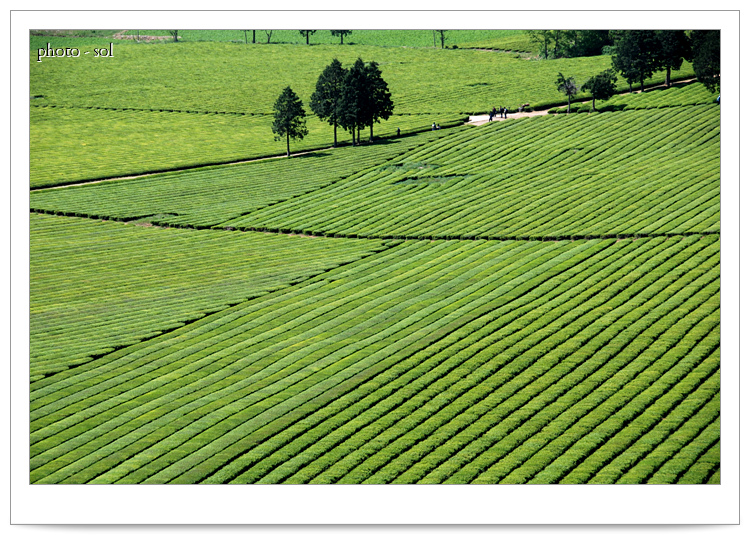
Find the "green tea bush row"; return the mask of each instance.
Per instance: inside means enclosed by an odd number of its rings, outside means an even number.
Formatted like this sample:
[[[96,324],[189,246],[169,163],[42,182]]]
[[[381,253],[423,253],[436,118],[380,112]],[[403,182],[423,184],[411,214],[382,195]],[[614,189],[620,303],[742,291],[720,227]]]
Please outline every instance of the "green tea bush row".
[[[376,242],[333,240],[315,240],[288,236],[254,235],[140,227],[115,223],[31,214],[31,236],[30,289],[31,370],[33,375],[52,373],[116,347],[130,344],[227,306],[320,273],[340,263],[348,262],[382,249],[382,245]],[[241,253],[250,247],[256,251],[252,257]]]
[[[526,238],[634,235],[651,233],[712,232],[718,231],[718,113],[711,107],[696,111],[676,108],[655,112],[630,112],[586,118],[545,118],[508,122],[451,136],[394,160],[387,169],[376,170],[333,186],[227,222],[239,228],[258,229],[282,228],[298,232],[335,233],[360,236],[453,237],[509,237]],[[457,177],[443,182],[401,183],[406,176],[413,179],[433,176]],[[421,162],[423,169],[406,169],[403,164]],[[537,140],[529,145],[526,138],[536,132]],[[687,121],[692,122],[690,131],[681,127]]]

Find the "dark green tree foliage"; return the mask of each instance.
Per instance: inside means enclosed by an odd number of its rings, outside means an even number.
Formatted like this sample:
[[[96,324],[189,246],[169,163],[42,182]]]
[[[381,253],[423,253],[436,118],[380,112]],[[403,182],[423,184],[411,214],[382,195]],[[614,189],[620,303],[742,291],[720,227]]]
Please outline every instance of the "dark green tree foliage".
[[[661,67],[659,57],[660,44],[656,36],[656,32],[652,30],[627,30],[613,32],[615,36],[616,53],[612,59],[614,71],[621,73],[630,86],[631,92],[633,82],[640,82],[642,92],[644,89],[644,80],[653,76]]]
[[[344,79],[344,86],[340,103],[339,118],[341,127],[352,133],[352,145],[355,145],[358,132],[367,125],[365,117],[365,113],[368,103],[368,77],[363,60],[359,57],[348,71]]]
[[[680,69],[684,58],[690,57],[690,43],[684,30],[658,30],[654,32],[659,45],[658,56],[660,68],[666,70],[666,83],[667,87],[671,86],[671,71]]]
[[[533,42],[539,46],[540,55],[545,59],[549,59],[549,49],[553,36],[553,31],[549,30],[527,30],[526,33]]]
[[[591,78],[583,85],[581,89],[592,94],[592,110],[595,111],[595,99],[606,100],[612,97],[616,92],[616,81],[617,79],[615,73],[612,69],[608,69]]]
[[[282,92],[274,105],[274,121],[272,128],[276,140],[286,138],[287,148],[287,157],[290,156],[289,138],[294,139],[302,140],[307,133],[305,121],[305,113],[301,101],[288,85]]]
[[[299,30],[300,34],[302,34],[306,39],[306,44],[309,45],[309,37],[310,35],[315,33],[317,30]]]
[[[566,47],[566,57],[576,57],[600,55],[604,46],[610,46],[614,43],[608,30],[572,30],[566,32],[568,40]]]
[[[692,54],[693,67],[697,78],[709,91],[714,92],[720,87],[720,30],[693,30],[690,35]]]
[[[367,106],[365,112],[365,116],[370,128],[370,141],[373,142],[373,126],[375,122],[380,122],[380,119],[387,120],[393,113],[394,106],[387,83],[383,80],[381,72],[377,63],[373,61],[368,63],[365,67],[367,78],[368,93]]]
[[[331,34],[334,36],[339,36],[340,38],[340,44],[343,45],[344,36],[345,37],[353,33],[351,30],[331,30]]]
[[[577,94],[578,88],[573,77],[566,78],[562,73],[558,73],[557,86],[558,91],[564,93],[568,98],[568,109],[567,113],[570,113],[571,98]]]
[[[347,72],[338,59],[334,59],[332,63],[324,69],[318,79],[315,90],[310,99],[310,108],[321,120],[325,120],[334,127],[334,147],[337,147],[337,127],[340,121],[341,107],[341,103],[344,86],[344,82]]]

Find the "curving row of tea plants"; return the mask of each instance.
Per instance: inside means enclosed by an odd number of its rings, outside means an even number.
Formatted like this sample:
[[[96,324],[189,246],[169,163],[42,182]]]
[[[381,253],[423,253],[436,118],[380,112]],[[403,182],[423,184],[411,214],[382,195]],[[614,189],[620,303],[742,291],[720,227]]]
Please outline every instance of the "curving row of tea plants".
[[[246,229],[282,229],[293,232],[375,237],[462,238],[472,237],[557,238],[616,235],[650,235],[719,232],[719,113],[716,106],[703,106],[694,108],[676,108],[583,116],[545,117],[492,123],[479,129],[468,130],[415,149],[381,167],[314,192],[226,222],[230,226]]]
[[[188,167],[203,166],[285,154],[285,148],[270,135],[269,117],[231,114],[184,113],[167,110],[150,111],[144,110],[84,109],[32,106],[30,115],[34,126],[31,136],[32,149],[30,158],[31,188],[38,188],[90,181],[98,179],[158,172]],[[427,117],[419,115],[398,115],[374,128],[374,134],[381,138],[395,138],[398,127],[402,135],[430,129],[430,120],[435,120],[445,127],[463,124],[465,117],[457,114],[444,114]],[[314,117],[308,120],[309,135],[302,142],[294,144],[297,151],[328,148],[333,146],[333,132],[331,127]],[[341,146],[351,145],[351,135],[338,129],[338,141]]]
[[[31,397],[31,481],[39,483],[250,483],[364,483],[673,482],[682,478],[708,480],[717,476],[717,465],[695,477],[692,471],[716,445],[718,420],[719,304],[719,241],[716,236],[635,240],[591,240],[568,242],[411,241],[313,278],[307,282],[234,306],[159,337],[111,353],[98,360],[33,383]]]
[[[428,129],[433,122],[446,126],[460,124],[467,116],[488,112],[493,106],[514,109],[527,102],[536,107],[564,103],[553,82],[559,70],[583,80],[609,66],[609,56],[531,62],[487,50],[441,50],[359,45],[346,47],[332,45],[308,46],[286,45],[250,47],[233,43],[205,42],[154,44],[114,42],[113,57],[46,58],[39,62],[37,50],[30,50],[31,158],[31,186],[36,187],[85,181],[91,179],[204,165],[283,153],[271,132],[273,104],[284,86],[290,85],[306,105],[319,75],[335,56],[348,66],[358,57],[379,63],[396,105],[393,118],[375,126],[375,134],[381,137]],[[331,145],[333,129],[310,114],[308,121],[309,137],[294,146],[297,151]],[[689,65],[674,77],[693,75]],[[653,83],[662,82],[664,73],[655,75]],[[341,131],[339,137],[345,142],[347,135]]]
[[[605,101],[598,102],[596,111],[600,112],[630,110],[653,109],[681,106],[691,106],[715,103],[717,95],[710,92],[701,84],[693,82],[673,86],[669,88],[663,87],[652,88],[644,92],[639,92],[631,94],[627,93],[616,95]],[[592,111],[591,102],[571,104],[570,112],[587,113]],[[568,109],[566,106],[561,108],[552,108],[549,113],[567,113]]]
[[[694,85],[621,97],[610,113],[553,115],[432,131],[291,158],[166,172],[138,178],[31,191],[31,291],[30,482],[35,483],[290,483],[485,483],[720,483],[720,115]],[[245,157],[267,150],[244,125],[265,120],[273,85],[291,83],[305,95],[334,50],[379,61],[395,94],[415,122],[518,101],[563,103],[550,80],[594,67],[610,58],[525,63],[500,52],[290,45],[245,47],[238,43],[123,44],[116,61],[105,64],[42,62],[32,67],[32,183],[39,186]],[[153,112],[163,108],[197,113]]]
[[[30,253],[30,352],[32,380],[87,362],[118,347],[127,346],[234,304],[276,290],[383,249],[380,241],[324,240],[256,233],[202,232],[127,225],[121,223],[31,214]]]

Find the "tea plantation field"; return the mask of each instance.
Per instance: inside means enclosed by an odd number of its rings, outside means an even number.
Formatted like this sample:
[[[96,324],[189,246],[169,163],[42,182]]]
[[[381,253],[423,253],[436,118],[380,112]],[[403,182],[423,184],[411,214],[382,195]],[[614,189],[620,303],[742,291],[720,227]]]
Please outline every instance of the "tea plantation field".
[[[120,62],[97,67],[84,61],[68,68],[54,62],[32,63],[32,118],[31,229],[30,482],[37,484],[528,484],[720,484],[720,106],[697,84],[614,97],[605,113],[557,113],[421,132],[436,116],[447,122],[482,106],[512,102],[564,103],[553,82],[558,71],[600,69],[610,58],[530,62],[487,51],[281,45],[277,47],[188,41],[171,45],[122,44]],[[339,49],[341,61],[377,59],[401,109],[386,125],[412,133],[360,146],[321,150],[302,156],[223,164],[275,152],[266,123],[277,85],[291,82],[310,94],[318,72]],[[308,148],[326,147],[330,129],[313,119]],[[55,187],[48,186],[154,171],[149,176]],[[34,143],[57,132],[66,134],[44,148]],[[208,65],[197,77],[185,76],[198,60]],[[126,66],[132,76],[108,84]]]
[[[433,121],[444,127],[459,124],[470,115],[488,112],[493,106],[514,109],[528,102],[533,108],[560,105],[566,101],[553,84],[559,70],[582,81],[611,65],[610,56],[534,61],[488,50],[412,48],[360,45],[249,45],[225,42],[189,42],[152,44],[114,41],[112,57],[102,58],[86,55],[76,58],[38,58],[37,48],[30,49],[31,159],[31,187],[38,187],[185,167],[228,162],[284,153],[283,143],[275,142],[271,131],[273,104],[284,87],[289,84],[307,108],[309,135],[292,149],[303,150],[333,145],[333,129],[312,115],[308,103],[319,74],[336,57],[347,67],[358,58],[378,62],[395,102],[394,116],[374,126],[376,137],[394,136],[398,127],[403,133],[429,130]],[[693,76],[688,63],[673,78]],[[665,75],[658,72],[649,83],[662,83]],[[345,133],[339,130],[339,140],[347,141]],[[78,42],[70,39],[67,46],[75,46]],[[621,91],[628,85],[619,81]]]

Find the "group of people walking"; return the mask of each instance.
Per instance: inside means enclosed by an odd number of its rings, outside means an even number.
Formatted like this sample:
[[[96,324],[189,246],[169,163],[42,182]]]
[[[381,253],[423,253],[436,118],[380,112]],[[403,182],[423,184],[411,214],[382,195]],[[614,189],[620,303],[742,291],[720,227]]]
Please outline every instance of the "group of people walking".
[[[492,121],[494,117],[495,117],[499,114],[500,118],[506,118],[507,120],[507,115],[508,109],[504,107],[503,107],[498,110],[494,106],[489,115],[489,120]]]

